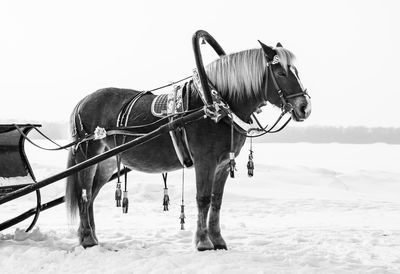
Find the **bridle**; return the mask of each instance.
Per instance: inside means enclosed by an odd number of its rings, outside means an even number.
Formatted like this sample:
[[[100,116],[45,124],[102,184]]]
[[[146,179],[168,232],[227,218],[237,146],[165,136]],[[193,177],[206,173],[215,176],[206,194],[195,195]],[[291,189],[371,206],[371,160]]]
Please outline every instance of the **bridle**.
[[[277,55],[276,54],[274,58],[272,61],[268,61],[267,63],[268,75],[271,75],[271,78],[273,85],[279,96],[282,104],[282,108],[291,110],[288,112],[292,111],[293,107],[289,102],[288,104],[288,99],[295,98],[301,96],[309,96],[306,89],[296,93],[288,95],[284,93],[277,83],[275,76],[272,69],[272,65],[280,62]]]
[[[281,114],[273,125],[268,129],[268,125],[263,127],[254,114],[252,114],[252,118],[256,121],[258,128],[252,128],[248,131],[249,135],[245,135],[252,138],[259,137],[268,133],[276,133],[280,131],[285,128],[287,124],[291,121],[292,117],[289,117],[287,121],[278,129],[274,130],[274,129],[281,120],[285,114],[289,113],[292,114],[293,110],[293,105],[287,101],[290,99],[302,96],[306,96],[310,97],[307,92],[307,88],[301,91],[296,93],[287,95],[280,87],[277,82],[275,76],[273,72],[272,65],[279,63],[279,58],[276,54],[273,59],[268,61],[266,67],[265,75],[262,87],[262,90],[265,90],[265,94],[267,94],[268,80],[270,75],[274,89],[277,92],[281,102]],[[253,135],[252,132],[257,132]],[[263,99],[267,102],[266,98]]]

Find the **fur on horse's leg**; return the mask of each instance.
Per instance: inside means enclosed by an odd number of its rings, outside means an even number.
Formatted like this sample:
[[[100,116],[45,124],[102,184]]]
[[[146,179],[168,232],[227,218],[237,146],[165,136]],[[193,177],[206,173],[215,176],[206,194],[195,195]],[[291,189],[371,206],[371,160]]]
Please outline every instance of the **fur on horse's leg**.
[[[93,235],[92,229],[90,225],[90,206],[92,202],[92,189],[93,179],[96,171],[97,165],[94,165],[79,172],[78,174],[80,186],[80,197],[78,200],[80,223],[79,231],[78,231],[80,239],[80,243],[84,248],[92,246],[99,244]]]
[[[196,236],[195,241],[197,250],[201,251],[214,249],[214,246],[210,239],[208,234],[207,223],[207,218],[210,205],[211,201],[211,197],[212,183],[214,178],[215,166],[210,165],[210,163],[196,163],[196,183],[197,191],[196,198],[198,209],[198,216]]]
[[[93,235],[93,236],[97,242],[98,240],[95,228],[94,214],[93,207],[94,201],[98,194],[101,188],[107,183],[109,179],[112,175],[116,165],[115,157],[113,157],[99,163],[94,178],[92,189],[92,197],[91,202],[89,206],[89,220]]]
[[[88,208],[89,223],[92,231],[92,235],[95,240],[98,244],[98,239],[96,234],[94,218],[93,204],[94,202],[94,196],[92,196],[92,198]]]
[[[225,183],[229,173],[225,164],[220,169],[219,167],[213,184],[211,200],[211,210],[210,210],[208,226],[210,239],[214,245],[214,249],[228,249],[225,241],[221,235],[220,224],[219,220],[220,218],[220,211]]]

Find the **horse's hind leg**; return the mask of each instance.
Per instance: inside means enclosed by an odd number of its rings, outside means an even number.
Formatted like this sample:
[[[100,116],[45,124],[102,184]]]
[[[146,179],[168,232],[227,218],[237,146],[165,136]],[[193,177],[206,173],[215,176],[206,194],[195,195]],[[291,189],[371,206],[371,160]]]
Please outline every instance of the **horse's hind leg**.
[[[84,248],[92,246],[99,244],[93,234],[92,228],[90,224],[90,210],[92,202],[92,189],[93,179],[96,171],[97,165],[94,165],[78,173],[78,177],[79,179],[81,192],[78,201],[79,212],[80,220],[80,226],[78,232],[80,240],[80,243]]]
[[[94,178],[92,189],[92,197],[91,202],[89,206],[89,220],[93,235],[93,236],[96,241],[98,240],[96,235],[95,228],[94,214],[93,207],[94,201],[98,194],[101,188],[108,182],[112,175],[116,167],[116,162],[115,157],[112,157],[99,163]]]
[[[217,170],[215,178],[212,189],[211,204],[211,208],[209,216],[209,221],[208,226],[210,239],[214,245],[214,249],[227,249],[227,245],[221,235],[220,224],[219,219],[220,221],[220,210],[222,202],[223,193],[226,180],[229,173],[227,169],[226,165],[221,165]]]
[[[78,196],[78,203],[80,220],[80,224],[78,232],[80,243],[84,248],[88,247],[93,246],[98,244],[95,234],[91,225],[91,217],[93,210],[93,187],[95,175],[99,164],[96,164],[85,169],[81,171],[77,174],[79,186]],[[79,163],[87,159],[96,155],[104,150],[104,145],[98,142],[90,142],[82,145],[82,150],[77,153],[77,159]],[[83,151],[85,151],[85,156]]]
[[[198,217],[197,226],[196,237],[195,241],[197,250],[201,251],[214,249],[214,246],[210,239],[208,234],[207,223],[207,218],[211,200],[212,183],[214,179],[215,165],[214,166],[209,162],[196,162],[196,185],[197,191],[196,198],[198,209]]]

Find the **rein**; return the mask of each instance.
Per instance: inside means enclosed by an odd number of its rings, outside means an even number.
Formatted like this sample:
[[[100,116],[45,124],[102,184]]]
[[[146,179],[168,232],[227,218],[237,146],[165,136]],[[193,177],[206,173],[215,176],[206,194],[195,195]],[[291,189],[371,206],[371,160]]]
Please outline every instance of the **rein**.
[[[167,121],[172,117],[180,117],[185,115],[189,115],[195,112],[200,110],[202,108],[197,108],[192,110],[181,112],[166,116],[154,122],[142,125],[136,126],[113,127],[106,130],[102,128],[97,127],[94,133],[88,134],[76,140],[65,145],[61,145],[57,143],[50,138],[41,131],[35,127],[32,128],[46,139],[58,147],[54,148],[47,148],[37,144],[30,138],[26,135],[18,125],[14,124],[14,126],[21,135],[30,143],[34,146],[40,149],[50,151],[67,150],[71,147],[75,147],[75,149],[85,142],[93,140],[98,140],[108,136],[122,135],[134,137],[140,137],[146,135],[146,133],[138,133],[134,131],[136,130],[146,131],[145,129],[156,126],[157,125],[162,126],[163,122]],[[190,123],[199,120],[200,118],[192,121],[185,122]]]

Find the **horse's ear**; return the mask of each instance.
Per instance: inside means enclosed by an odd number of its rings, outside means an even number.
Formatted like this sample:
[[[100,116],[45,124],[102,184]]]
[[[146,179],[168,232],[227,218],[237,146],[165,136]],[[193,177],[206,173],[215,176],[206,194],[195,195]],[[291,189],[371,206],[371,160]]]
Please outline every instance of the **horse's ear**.
[[[276,53],[273,49],[273,48],[266,45],[259,40],[258,41],[260,44],[263,50],[263,51],[267,57],[267,58],[270,62],[276,54]]]
[[[279,41],[276,46],[277,47],[283,47],[281,43]]]

